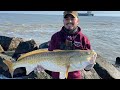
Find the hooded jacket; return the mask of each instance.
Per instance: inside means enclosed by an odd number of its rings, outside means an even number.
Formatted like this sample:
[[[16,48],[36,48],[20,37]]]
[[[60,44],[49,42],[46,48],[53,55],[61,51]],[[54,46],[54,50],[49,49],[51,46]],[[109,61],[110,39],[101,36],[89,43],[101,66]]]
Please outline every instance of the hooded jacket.
[[[90,42],[87,37],[88,36],[85,36],[82,32],[80,27],[77,28],[76,32],[75,32],[71,34],[67,32],[66,31],[64,25],[61,30],[52,35],[49,45],[48,50],[51,51],[55,50],[56,49],[66,50],[70,49],[75,50],[75,49],[86,50],[91,50],[91,47]],[[73,72],[69,72],[68,75],[68,79],[82,79],[82,76],[81,71],[75,71]],[[59,72],[52,72],[52,74],[51,74],[54,79],[59,79]]]

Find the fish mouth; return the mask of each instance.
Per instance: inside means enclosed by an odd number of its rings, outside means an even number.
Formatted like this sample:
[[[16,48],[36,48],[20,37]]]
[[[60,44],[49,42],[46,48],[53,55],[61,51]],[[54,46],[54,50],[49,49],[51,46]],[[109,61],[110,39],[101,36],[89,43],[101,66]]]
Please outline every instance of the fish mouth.
[[[96,53],[90,58],[89,59],[90,64],[95,64],[95,61],[97,57],[97,54]]]

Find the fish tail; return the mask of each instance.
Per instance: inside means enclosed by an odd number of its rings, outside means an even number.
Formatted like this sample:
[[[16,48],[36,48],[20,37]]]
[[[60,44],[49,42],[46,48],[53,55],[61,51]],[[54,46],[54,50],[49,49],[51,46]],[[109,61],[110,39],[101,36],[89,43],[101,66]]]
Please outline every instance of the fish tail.
[[[13,70],[14,72],[13,68],[13,64],[11,60],[4,60],[3,62],[8,66],[10,74],[11,74],[11,75],[13,79]]]

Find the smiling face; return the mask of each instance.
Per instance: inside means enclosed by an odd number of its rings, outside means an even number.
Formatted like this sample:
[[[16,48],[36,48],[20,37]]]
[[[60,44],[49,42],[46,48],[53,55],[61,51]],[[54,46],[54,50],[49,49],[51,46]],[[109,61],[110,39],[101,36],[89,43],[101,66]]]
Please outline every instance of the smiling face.
[[[73,16],[74,15],[68,14],[64,17],[63,23],[64,21],[64,27],[69,30],[73,30],[76,29],[79,23],[79,19],[78,18]]]

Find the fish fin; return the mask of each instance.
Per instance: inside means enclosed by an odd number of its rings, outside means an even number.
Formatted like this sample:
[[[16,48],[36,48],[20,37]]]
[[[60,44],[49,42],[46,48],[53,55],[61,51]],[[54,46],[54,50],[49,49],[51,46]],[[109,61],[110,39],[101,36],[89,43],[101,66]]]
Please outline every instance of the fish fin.
[[[61,79],[65,79],[66,78],[67,80],[68,76],[68,72],[70,65],[68,65],[66,71],[67,72],[60,72],[60,74],[59,78]]]
[[[37,65],[37,68],[36,66],[34,70],[35,74],[36,72],[41,73],[39,72],[44,72],[45,69],[40,65]]]
[[[96,61],[97,56],[96,52],[92,57],[88,57],[87,59],[90,63],[91,64],[96,64],[95,59]]]
[[[35,50],[21,55],[17,60],[17,61],[20,60],[25,57],[39,53],[47,52],[49,50],[45,49],[38,49],[40,50]]]
[[[3,60],[4,63],[8,66],[10,74],[11,74],[12,78],[13,78],[14,69],[13,68],[13,64],[11,60]]]
[[[30,67],[26,67],[26,75],[27,75],[35,69],[33,68],[29,66]]]
[[[47,50],[49,49],[37,49],[39,50],[35,50],[21,55],[17,60],[17,61],[22,59],[23,58],[27,57],[28,56],[29,56],[40,53],[49,52],[51,52]],[[55,50],[52,52],[56,52],[61,51],[63,50]]]
[[[66,80],[68,77],[68,72],[70,65],[68,65],[67,68],[65,75]]]
[[[61,79],[65,79],[66,77],[65,76],[65,72],[60,72],[59,78]]]

